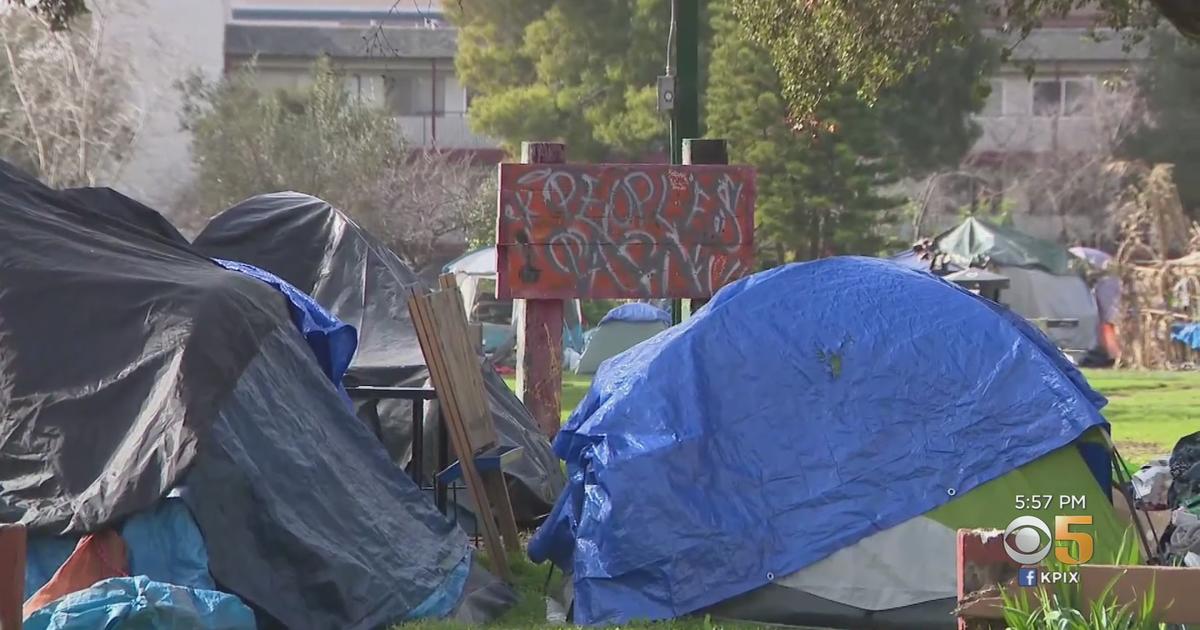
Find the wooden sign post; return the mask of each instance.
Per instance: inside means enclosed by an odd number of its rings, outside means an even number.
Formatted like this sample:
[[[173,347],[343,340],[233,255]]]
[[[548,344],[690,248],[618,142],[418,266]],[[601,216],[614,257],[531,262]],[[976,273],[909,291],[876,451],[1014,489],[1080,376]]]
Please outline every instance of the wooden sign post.
[[[562,298],[541,298],[535,296],[514,303],[515,311],[521,313],[521,325],[517,332],[516,361],[517,371],[516,378],[518,394],[543,432],[552,439],[558,431],[561,421],[562,341],[564,303]],[[565,145],[556,143],[535,143],[525,142],[522,146],[522,164],[565,164]],[[499,277],[504,274],[497,265]]]
[[[563,144],[524,143],[522,164],[501,164],[497,235],[497,298],[525,300],[524,324],[518,332],[518,388],[525,403],[546,434],[553,436],[559,429],[562,343],[562,299],[710,298],[718,288],[753,272],[755,173],[751,167],[722,165],[606,164],[566,164]]]

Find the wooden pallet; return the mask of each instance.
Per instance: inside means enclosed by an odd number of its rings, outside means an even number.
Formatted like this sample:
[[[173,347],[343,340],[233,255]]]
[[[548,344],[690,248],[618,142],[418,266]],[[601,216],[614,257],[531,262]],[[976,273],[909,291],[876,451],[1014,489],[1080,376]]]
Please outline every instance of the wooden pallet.
[[[507,581],[512,582],[505,551],[520,551],[520,543],[514,514],[501,469],[480,472],[474,460],[499,449],[498,438],[487,403],[486,392],[460,294],[451,274],[440,278],[438,290],[424,294],[413,291],[408,305],[441,407],[442,415],[468,491],[475,505],[484,543],[497,575]]]

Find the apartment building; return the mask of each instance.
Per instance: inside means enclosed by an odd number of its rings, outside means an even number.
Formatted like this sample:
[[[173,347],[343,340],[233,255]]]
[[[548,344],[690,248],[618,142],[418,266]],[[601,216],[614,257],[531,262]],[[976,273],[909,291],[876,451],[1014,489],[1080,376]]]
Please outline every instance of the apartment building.
[[[1008,212],[1019,229],[1045,239],[1094,241],[1110,228],[1104,217],[1103,199],[1084,200],[1087,208],[1068,207],[1081,195],[1056,194],[1054,173],[1111,150],[1115,131],[1122,122],[1128,123],[1136,64],[1148,57],[1145,45],[1128,47],[1121,35],[1092,28],[1100,15],[1095,9],[1078,9],[1065,18],[1049,20],[1022,40],[1010,39],[997,28],[989,29],[992,37],[1013,43],[1012,54],[990,79],[990,96],[975,118],[982,131],[959,172],[903,185],[900,191],[919,202],[920,232],[924,237],[959,222],[965,208],[979,203]],[[903,238],[913,238],[916,225],[900,225]],[[1122,83],[1128,87],[1113,91],[1112,86]]]
[[[394,114],[400,132],[411,145],[470,151],[484,161],[500,158],[497,142],[472,132],[466,119],[470,96],[455,75],[456,32],[444,19],[439,3],[428,0],[362,0],[353,4],[313,0],[234,0],[224,38],[225,70],[230,73],[253,62],[260,85],[269,88],[299,87],[310,79],[311,63],[319,54],[327,55],[342,74],[348,91]]]
[[[1010,58],[990,81],[991,95],[977,118],[983,132],[973,152],[983,155],[1087,150],[1095,145],[1111,123],[1113,98],[1105,84],[1115,80],[1130,80],[1135,63],[1146,58],[1146,46],[1135,46],[1127,50],[1125,39],[1110,31],[1094,31],[1090,28],[1098,16],[1094,11],[1079,10],[1067,18],[1049,21],[1016,45]]]

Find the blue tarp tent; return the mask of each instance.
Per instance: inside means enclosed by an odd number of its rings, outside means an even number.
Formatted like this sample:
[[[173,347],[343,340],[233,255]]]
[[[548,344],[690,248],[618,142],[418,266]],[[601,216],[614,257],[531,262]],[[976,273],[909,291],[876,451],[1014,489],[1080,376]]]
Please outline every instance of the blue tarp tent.
[[[835,258],[767,270],[726,287],[694,317],[602,364],[588,393],[555,441],[555,452],[566,462],[570,484],[528,548],[533,561],[551,560],[573,576],[575,622],[591,624],[677,617],[758,589],[797,572],[867,538],[918,517],[986,483],[1059,450],[1102,503],[1103,472],[1094,478],[1073,445],[1092,427],[1107,427],[1098,409],[1106,402],[1038,331],[1000,307],[936,277],[874,258]],[[880,600],[862,608],[890,606]]]
[[[650,304],[642,302],[631,302],[615,307],[605,314],[597,326],[601,326],[608,322],[620,321],[629,322],[660,322],[667,326],[671,325],[671,315],[664,310]]]

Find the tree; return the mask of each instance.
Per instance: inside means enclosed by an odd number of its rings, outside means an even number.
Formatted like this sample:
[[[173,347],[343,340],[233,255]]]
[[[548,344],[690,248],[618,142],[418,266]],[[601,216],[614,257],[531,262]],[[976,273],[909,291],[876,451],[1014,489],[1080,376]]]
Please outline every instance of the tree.
[[[253,68],[212,84],[196,74],[181,86],[186,96],[182,122],[193,134],[193,153],[198,169],[194,207],[203,209],[181,218],[184,229],[198,230],[210,216],[225,207],[253,195],[292,189],[319,197],[346,212],[418,268],[430,262],[439,242],[450,236],[464,237],[481,218],[477,210],[480,185],[488,172],[472,167],[468,157],[434,150],[410,150],[403,142],[393,119],[383,111],[369,107],[344,92],[342,81],[326,58],[315,65],[309,86],[299,91],[264,93],[257,89]]]
[[[667,119],[655,111],[657,94],[653,79],[664,72],[670,0],[611,0],[604,2],[580,2],[576,0],[463,0],[444,4],[449,18],[459,27],[456,66],[460,80],[472,91],[471,122],[476,131],[501,139],[512,153],[522,140],[561,139],[567,143],[572,157],[588,160],[637,156],[667,147]]]
[[[34,12],[38,15],[43,26],[51,30],[65,30],[71,23],[73,19],[89,12],[84,0],[0,0],[0,10],[4,9],[4,4]]]
[[[777,263],[838,253],[876,254],[891,244],[880,229],[903,199],[878,192],[903,177],[921,175],[934,168],[957,162],[973,143],[977,131],[967,116],[981,106],[986,93],[979,83],[996,53],[977,34],[964,38],[962,47],[944,49],[927,72],[919,73],[884,94],[873,107],[859,99],[853,88],[845,85],[822,103],[822,134],[799,134],[789,119],[787,101],[779,75],[772,66],[767,52],[749,40],[749,34],[726,7],[713,3],[715,40],[707,96],[707,123],[711,135],[731,139],[734,160],[757,166],[759,185],[757,206],[760,234],[767,245],[761,257]]]
[[[1153,163],[1175,163],[1177,172],[1193,174],[1200,170],[1200,45],[1163,32],[1151,40],[1151,56],[1145,72],[1139,79],[1138,84],[1144,95],[1148,115],[1126,141],[1122,149],[1125,156]],[[1194,176],[1186,176],[1178,179],[1179,194],[1185,209],[1194,217],[1200,218],[1200,180]]]
[[[966,32],[961,23],[970,16],[958,0],[910,0],[902,3],[891,0],[734,0],[737,18],[747,27],[752,38],[770,53],[772,63],[778,71],[790,111],[799,126],[812,127],[818,124],[822,101],[839,95],[843,86],[852,85],[860,97],[871,102],[883,91],[924,67],[941,46],[954,43]],[[1022,36],[1030,33],[1044,18],[1061,16],[1086,5],[1100,10],[1098,25],[1128,31],[1135,40],[1163,16],[1189,37],[1200,38],[1200,4],[1190,0],[1005,0],[995,3],[997,14],[1003,17],[1006,28]]]
[[[144,115],[129,99],[129,68],[118,52],[110,50],[106,41],[104,11],[95,10],[89,24],[69,31],[53,31],[45,16],[20,6],[0,12],[0,155],[34,174],[53,187],[89,186],[115,179],[130,153]]]

